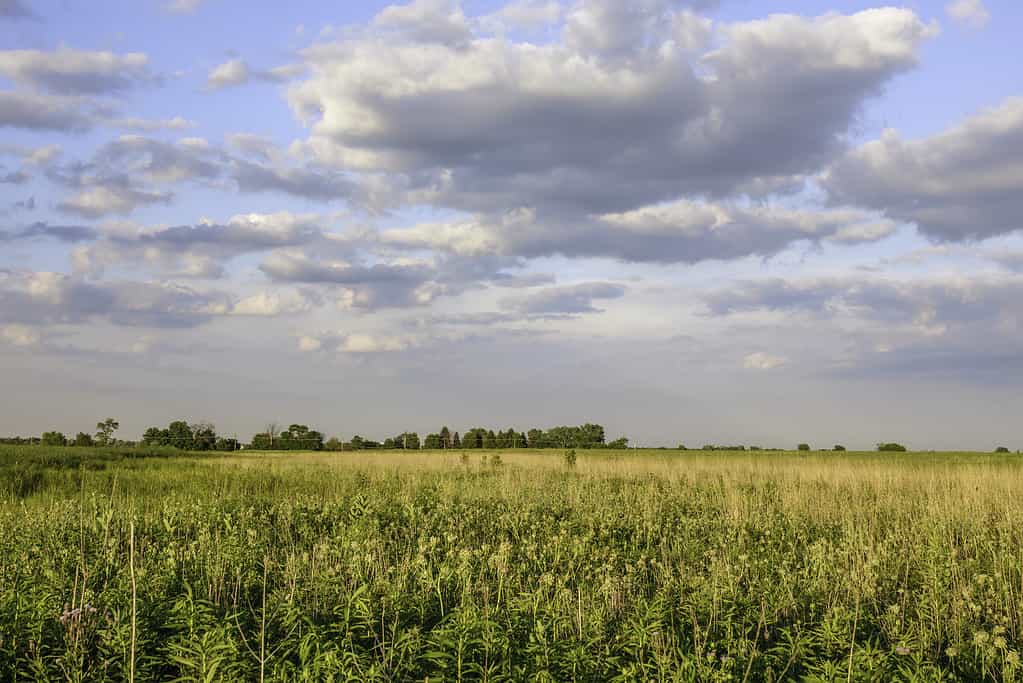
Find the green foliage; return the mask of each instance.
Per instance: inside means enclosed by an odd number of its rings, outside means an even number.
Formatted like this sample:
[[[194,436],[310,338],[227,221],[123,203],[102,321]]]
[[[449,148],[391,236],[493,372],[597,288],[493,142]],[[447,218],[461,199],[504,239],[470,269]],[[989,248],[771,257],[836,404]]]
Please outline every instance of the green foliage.
[[[800,443],[797,447],[798,452],[799,451],[810,451],[811,449],[809,444],[805,443]]]
[[[567,467],[572,468],[576,467],[577,459],[577,455],[575,449],[568,449],[563,454],[563,461]]]
[[[907,448],[901,444],[895,443],[878,443],[877,446],[877,452],[906,452]]]
[[[1019,609],[1023,461],[988,454],[893,457],[882,454],[792,454],[587,453],[585,468],[566,473],[562,453],[487,452],[480,459],[406,453],[277,458],[256,454],[209,457],[157,445],[143,448],[74,449],[0,446],[0,680],[127,680],[132,629],[132,575],[137,578],[137,680],[194,681],[788,681],[1021,681],[1023,616]]]
[[[42,434],[40,442],[42,446],[59,447],[66,446],[68,442],[66,437],[63,433],[55,431],[50,431]]]
[[[836,445],[833,447],[833,451],[838,452],[843,452],[847,450],[845,446],[841,445]]]
[[[1004,454],[1009,453],[1011,452],[1009,448],[1004,446],[1000,446],[995,449],[996,454],[997,453]]]
[[[120,427],[119,422],[112,418],[108,418],[96,424],[96,443],[101,446],[111,445],[113,441],[113,435]]]
[[[95,444],[93,437],[89,434],[80,431],[76,436],[72,445],[76,447],[93,447]]]

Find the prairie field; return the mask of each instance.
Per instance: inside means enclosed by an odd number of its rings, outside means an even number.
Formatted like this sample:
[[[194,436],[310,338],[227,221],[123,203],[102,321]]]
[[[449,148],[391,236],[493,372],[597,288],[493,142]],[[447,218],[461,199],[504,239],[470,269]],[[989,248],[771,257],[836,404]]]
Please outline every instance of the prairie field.
[[[180,455],[162,451],[36,447],[0,447],[0,680],[361,681],[884,681],[1023,680],[1023,456],[957,453],[752,453],[653,451],[579,451],[574,462],[561,451]]]

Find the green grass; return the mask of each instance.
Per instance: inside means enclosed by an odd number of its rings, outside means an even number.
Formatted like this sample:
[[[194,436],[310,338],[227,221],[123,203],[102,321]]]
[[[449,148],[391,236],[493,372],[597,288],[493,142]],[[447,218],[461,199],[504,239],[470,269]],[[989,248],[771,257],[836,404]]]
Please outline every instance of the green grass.
[[[574,466],[560,452],[288,454],[183,456],[160,452],[0,447],[0,680],[129,680],[133,661],[136,680],[426,681],[459,680],[526,681],[1023,680],[1023,456],[975,454],[579,452]]]

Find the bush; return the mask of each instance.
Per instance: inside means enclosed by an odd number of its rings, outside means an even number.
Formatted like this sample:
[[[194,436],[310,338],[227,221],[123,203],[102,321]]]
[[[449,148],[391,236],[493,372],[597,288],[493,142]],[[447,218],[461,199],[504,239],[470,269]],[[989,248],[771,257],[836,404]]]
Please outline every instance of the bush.
[[[797,446],[797,450],[800,451],[808,451],[811,449],[810,448],[809,444],[803,443],[802,443]]]
[[[999,446],[995,451],[997,453],[1009,453],[1011,452],[1009,448],[1003,446]]]
[[[563,455],[563,461],[567,467],[575,467],[577,460],[577,455],[575,449],[571,449],[565,451]]]
[[[879,443],[877,446],[877,451],[882,452],[906,452],[907,448],[901,444],[895,443]]]
[[[839,452],[843,452],[847,450],[843,445],[835,445],[833,449],[834,451]]]
[[[36,464],[27,464],[19,463],[3,473],[3,477],[6,481],[4,486],[15,499],[23,499],[41,490],[44,486],[46,479],[43,467]]]

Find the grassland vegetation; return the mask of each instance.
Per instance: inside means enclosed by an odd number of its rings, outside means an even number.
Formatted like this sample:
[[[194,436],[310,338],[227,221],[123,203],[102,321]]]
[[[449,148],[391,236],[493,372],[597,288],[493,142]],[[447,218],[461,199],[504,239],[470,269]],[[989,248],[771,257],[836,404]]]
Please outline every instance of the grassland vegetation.
[[[1023,462],[1012,454],[780,453],[589,451],[446,451],[409,453],[184,453],[159,445],[142,448],[0,447],[0,680],[36,680],[525,681],[1023,680],[1023,498]]]

